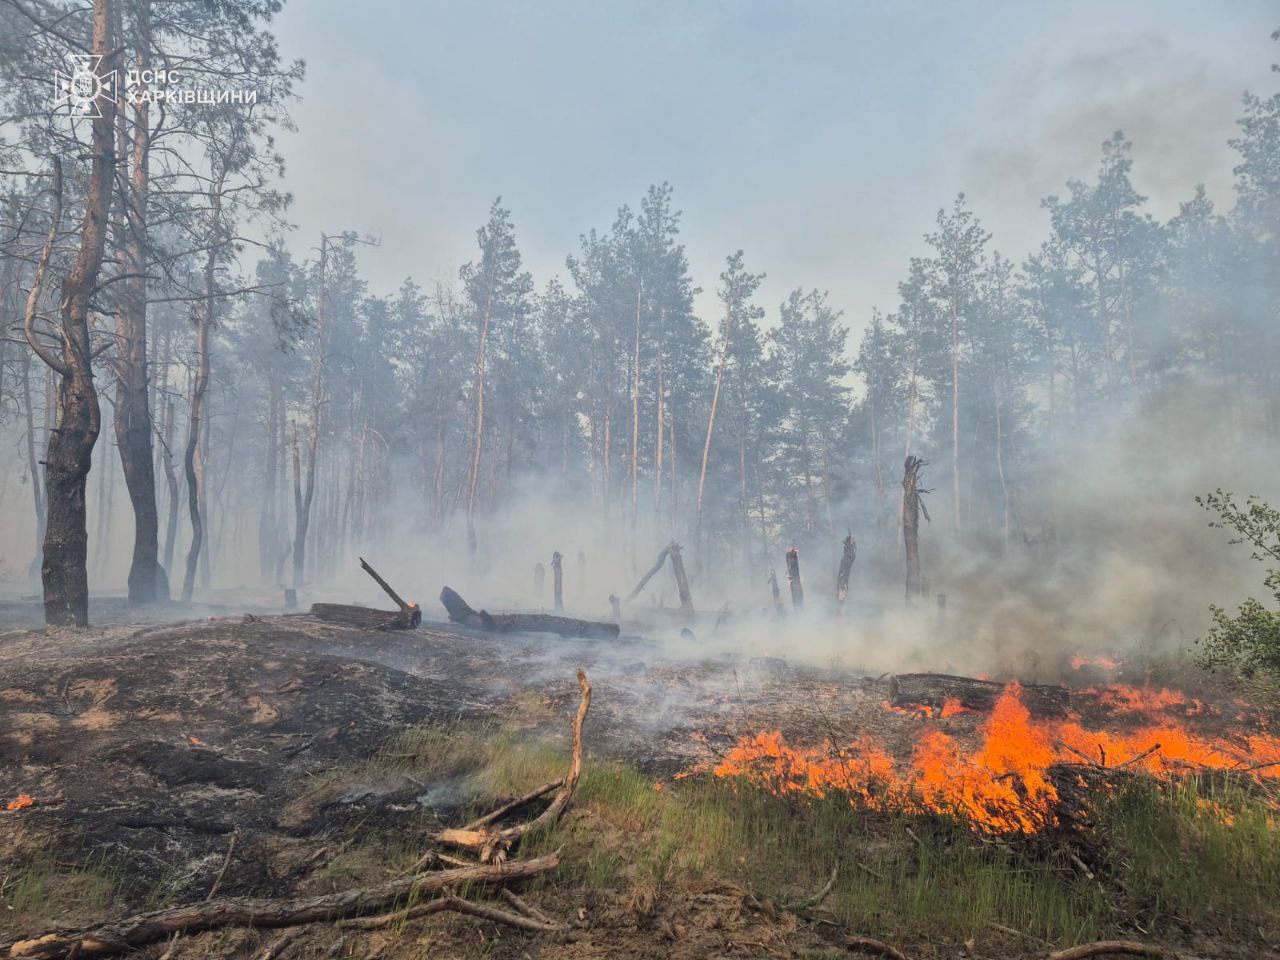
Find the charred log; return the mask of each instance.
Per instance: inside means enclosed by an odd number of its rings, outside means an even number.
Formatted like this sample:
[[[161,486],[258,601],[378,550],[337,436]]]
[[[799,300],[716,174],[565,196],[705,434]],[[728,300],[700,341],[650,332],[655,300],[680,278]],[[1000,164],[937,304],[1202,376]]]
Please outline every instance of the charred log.
[[[310,609],[311,615],[323,621],[344,624],[370,630],[391,630],[416,628],[421,622],[421,611],[415,606],[409,611],[389,611],[355,605],[327,603],[314,603]]]
[[[921,673],[895,675],[890,680],[890,703],[896,707],[925,707],[940,712],[948,702],[956,703],[967,710],[990,711],[1007,685],[997,682],[943,674]],[[1059,715],[1065,712],[1071,703],[1068,688],[1055,685],[1026,684],[1021,687],[1021,699],[1031,712],[1038,715]]]
[[[452,622],[496,633],[534,632],[553,633],[565,637],[596,639],[613,639],[619,637],[620,629],[618,624],[584,620],[554,615],[523,613],[491,614],[484,610],[475,610],[454,590],[446,586],[441,592],[440,599]]]

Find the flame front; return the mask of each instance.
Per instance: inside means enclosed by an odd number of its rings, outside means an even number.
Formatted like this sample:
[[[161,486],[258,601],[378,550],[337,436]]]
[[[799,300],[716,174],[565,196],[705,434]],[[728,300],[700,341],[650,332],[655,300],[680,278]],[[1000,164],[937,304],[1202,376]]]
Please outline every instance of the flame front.
[[[1007,684],[972,742],[959,739],[935,722],[926,722],[915,736],[908,760],[898,762],[881,742],[867,735],[842,748],[828,742],[807,749],[788,745],[780,731],[759,732],[742,738],[713,769],[717,777],[741,777],[779,795],[825,796],[835,793],[847,795],[854,804],[872,809],[953,815],[988,833],[1033,833],[1053,823],[1058,793],[1049,773],[1053,764],[1087,762],[1145,771],[1162,779],[1189,768],[1248,771],[1258,776],[1280,777],[1280,738],[1264,734],[1246,735],[1235,741],[1198,735],[1176,721],[1153,724],[1129,732],[1087,729],[1076,717],[1060,720],[1035,720],[1022,701],[1019,683]],[[1187,705],[1186,698],[1164,691],[1153,695],[1118,687],[1110,700],[1098,697],[1123,712]]]

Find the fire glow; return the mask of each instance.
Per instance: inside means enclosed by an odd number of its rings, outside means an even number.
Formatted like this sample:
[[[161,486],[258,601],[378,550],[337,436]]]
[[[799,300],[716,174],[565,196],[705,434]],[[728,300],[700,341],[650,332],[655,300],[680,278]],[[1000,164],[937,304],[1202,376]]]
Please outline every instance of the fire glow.
[[[823,796],[844,794],[857,806],[875,810],[940,814],[958,817],[986,834],[1033,833],[1053,824],[1059,796],[1049,769],[1057,764],[1093,764],[1131,769],[1164,779],[1195,770],[1246,771],[1260,777],[1280,777],[1280,737],[1257,733],[1232,740],[1202,736],[1173,719],[1126,731],[1086,729],[1075,715],[1064,719],[1034,719],[1022,701],[1020,684],[1007,684],[971,745],[929,720],[915,736],[908,760],[896,760],[883,743],[868,735],[840,748],[829,742],[813,748],[791,747],[778,730],[742,737],[714,768],[715,776],[743,778],[779,795]],[[1128,704],[1144,696],[1141,691],[1116,694],[1117,700]],[[1153,702],[1169,706],[1169,698],[1155,695]]]

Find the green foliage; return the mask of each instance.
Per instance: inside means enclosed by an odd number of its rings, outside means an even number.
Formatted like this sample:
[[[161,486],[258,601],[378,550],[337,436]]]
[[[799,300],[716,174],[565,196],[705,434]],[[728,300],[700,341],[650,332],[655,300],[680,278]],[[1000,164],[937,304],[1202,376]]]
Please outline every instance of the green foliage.
[[[1198,642],[1200,646],[1199,662],[1210,669],[1223,667],[1237,670],[1246,676],[1261,674],[1280,677],[1280,614],[1250,596],[1238,609],[1236,616],[1229,615],[1221,606],[1211,606],[1214,625]],[[1231,544],[1250,544],[1253,548],[1252,557],[1262,563],[1280,562],[1280,511],[1251,495],[1242,507],[1235,502],[1232,493],[1219,490],[1195,500],[1205,509],[1217,514],[1221,519],[1210,522],[1209,526],[1236,531]],[[1269,567],[1263,582],[1280,604],[1280,569]]]

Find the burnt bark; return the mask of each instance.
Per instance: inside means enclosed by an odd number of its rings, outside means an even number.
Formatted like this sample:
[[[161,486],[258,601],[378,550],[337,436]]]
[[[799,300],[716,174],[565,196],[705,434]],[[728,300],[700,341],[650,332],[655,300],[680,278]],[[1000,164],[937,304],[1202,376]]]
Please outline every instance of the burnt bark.
[[[919,522],[922,512],[927,522],[929,516],[920,496],[926,492],[919,487],[920,473],[927,462],[915,456],[908,456],[904,463],[902,514],[902,528],[906,562],[906,579],[905,590],[906,600],[909,605],[924,592],[919,553]]]
[[[922,673],[896,675],[890,679],[890,703],[898,707],[926,707],[940,712],[949,700],[969,710],[989,711],[1006,688],[1004,683],[943,674]],[[1054,685],[1022,684],[1020,690],[1020,699],[1034,715],[1062,715],[1070,707],[1070,692],[1066,687]]]
[[[89,321],[90,304],[102,265],[115,162],[114,138],[115,102],[103,92],[94,103],[98,114],[92,121],[92,152],[78,254],[61,287],[61,346],[56,354],[37,339],[34,329],[34,314],[61,212],[62,179],[60,162],[55,161],[55,215],[27,306],[24,330],[29,344],[58,375],[56,417],[46,453],[46,494],[47,514],[42,566],[42,581],[46,622],[53,625],[88,626],[86,483],[102,420],[93,376]],[[93,0],[92,54],[102,58],[100,69],[111,69],[113,56],[111,0]]]
[[[838,605],[842,610],[847,597],[852,567],[856,557],[857,547],[851,533],[843,540],[843,552],[838,571],[836,587],[836,597]]]
[[[475,610],[455,591],[446,586],[441,592],[440,599],[448,614],[451,621],[495,633],[534,632],[554,633],[564,637],[596,639],[613,639],[619,637],[620,629],[618,624],[541,614],[510,613],[506,614],[491,614],[484,610]]]
[[[798,550],[794,546],[786,552],[785,557],[788,581],[790,589],[793,610],[803,610],[804,602],[803,587],[800,572]]]
[[[552,557],[553,581],[553,592],[554,596],[553,605],[555,610],[559,611],[563,610],[563,586],[562,563],[563,557],[560,552],[554,551]]]
[[[684,568],[680,544],[673,542],[667,548],[670,558],[680,600],[681,613],[691,617],[695,612],[687,576]]]
[[[145,239],[147,232],[150,136],[148,102],[134,104],[133,133],[123,207],[125,234],[123,255],[127,279],[122,282],[123,290],[116,318],[117,348],[116,361],[115,434],[123,472],[134,516],[134,547],[128,579],[128,595],[130,604],[146,604],[169,598],[167,581],[158,565],[159,531],[152,439],[153,425],[149,394]],[[148,32],[150,2],[141,0],[136,13],[144,39]],[[145,38],[135,64],[140,73],[148,67]]]

